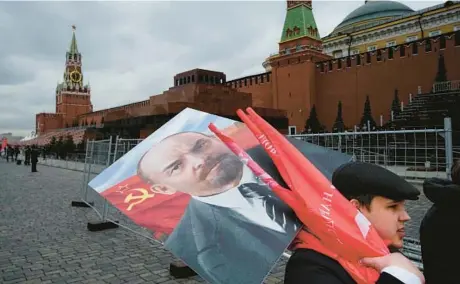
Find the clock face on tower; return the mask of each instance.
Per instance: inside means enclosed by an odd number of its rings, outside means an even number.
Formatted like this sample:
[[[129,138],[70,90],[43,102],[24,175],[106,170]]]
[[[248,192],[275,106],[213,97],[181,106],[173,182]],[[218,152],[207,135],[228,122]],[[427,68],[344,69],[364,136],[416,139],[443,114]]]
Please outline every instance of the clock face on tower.
[[[77,83],[81,82],[82,77],[81,73],[77,70],[75,70],[70,73],[70,78],[72,82]]]

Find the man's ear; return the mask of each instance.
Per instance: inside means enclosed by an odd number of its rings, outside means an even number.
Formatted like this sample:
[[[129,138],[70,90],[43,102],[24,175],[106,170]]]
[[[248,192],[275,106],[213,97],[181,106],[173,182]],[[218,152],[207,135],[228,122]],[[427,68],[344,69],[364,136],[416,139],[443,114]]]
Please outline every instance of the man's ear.
[[[176,193],[176,190],[166,185],[159,184],[155,184],[151,186],[150,190],[155,193],[167,195],[171,195]]]
[[[359,201],[355,199],[351,199],[350,202],[356,209],[360,210],[361,205],[360,205]]]

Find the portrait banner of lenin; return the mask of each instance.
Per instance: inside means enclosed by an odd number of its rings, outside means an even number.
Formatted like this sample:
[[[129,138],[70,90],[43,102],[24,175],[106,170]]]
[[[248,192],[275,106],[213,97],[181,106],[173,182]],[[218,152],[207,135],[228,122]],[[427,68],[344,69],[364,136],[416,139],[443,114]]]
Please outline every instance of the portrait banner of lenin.
[[[192,109],[187,108],[173,118],[93,179],[89,185],[135,223],[150,230],[156,239],[208,282],[233,284],[262,283],[273,267],[299,231],[300,223],[291,209],[285,204],[222,142],[207,128],[211,122],[234,140],[271,176],[283,186],[283,181],[272,161],[243,123]],[[294,139],[289,140],[298,149],[329,179],[338,166],[351,160],[349,156]]]

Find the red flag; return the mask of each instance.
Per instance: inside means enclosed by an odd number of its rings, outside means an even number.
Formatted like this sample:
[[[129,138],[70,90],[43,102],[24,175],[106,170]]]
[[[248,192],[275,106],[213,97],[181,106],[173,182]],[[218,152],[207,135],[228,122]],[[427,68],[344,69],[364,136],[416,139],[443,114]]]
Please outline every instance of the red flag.
[[[2,145],[0,147],[0,151],[4,149],[5,147],[6,149],[7,143],[8,145],[7,138],[3,138],[2,141]]]
[[[240,109],[237,114],[256,137],[269,155],[288,186],[290,190],[282,187],[272,179],[235,143],[231,139],[220,132],[213,124],[209,128],[262,179],[272,188],[274,192],[294,210],[297,216],[307,228],[310,233],[303,231],[297,237],[308,247],[335,259],[343,266],[358,283],[373,283],[379,278],[379,273],[375,270],[360,265],[358,261],[364,257],[382,256],[389,253],[387,246],[364,216],[342,195],[336,190],[329,180],[280,133],[255,113],[252,109],[247,108],[248,116]]]
[[[135,175],[102,192],[101,195],[106,198],[109,202],[137,224],[154,232],[157,239],[162,234],[170,235],[179,222],[185,210],[190,199],[190,195],[178,192],[172,195],[160,194],[152,192],[149,185],[144,182],[141,178]]]

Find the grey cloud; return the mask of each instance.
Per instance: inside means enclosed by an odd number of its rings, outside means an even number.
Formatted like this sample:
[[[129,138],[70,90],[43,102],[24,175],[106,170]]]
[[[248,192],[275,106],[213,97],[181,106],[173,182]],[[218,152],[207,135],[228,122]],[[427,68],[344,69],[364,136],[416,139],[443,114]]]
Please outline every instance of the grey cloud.
[[[24,109],[21,107],[14,106],[7,104],[3,106],[3,102],[0,106],[0,133],[3,133],[5,129],[34,129],[35,121],[35,115],[31,116],[24,117],[24,112],[30,109]]]
[[[33,79],[34,75],[33,70],[25,70],[17,66],[12,58],[0,58],[0,85],[10,85],[10,84],[14,85],[27,82]]]

